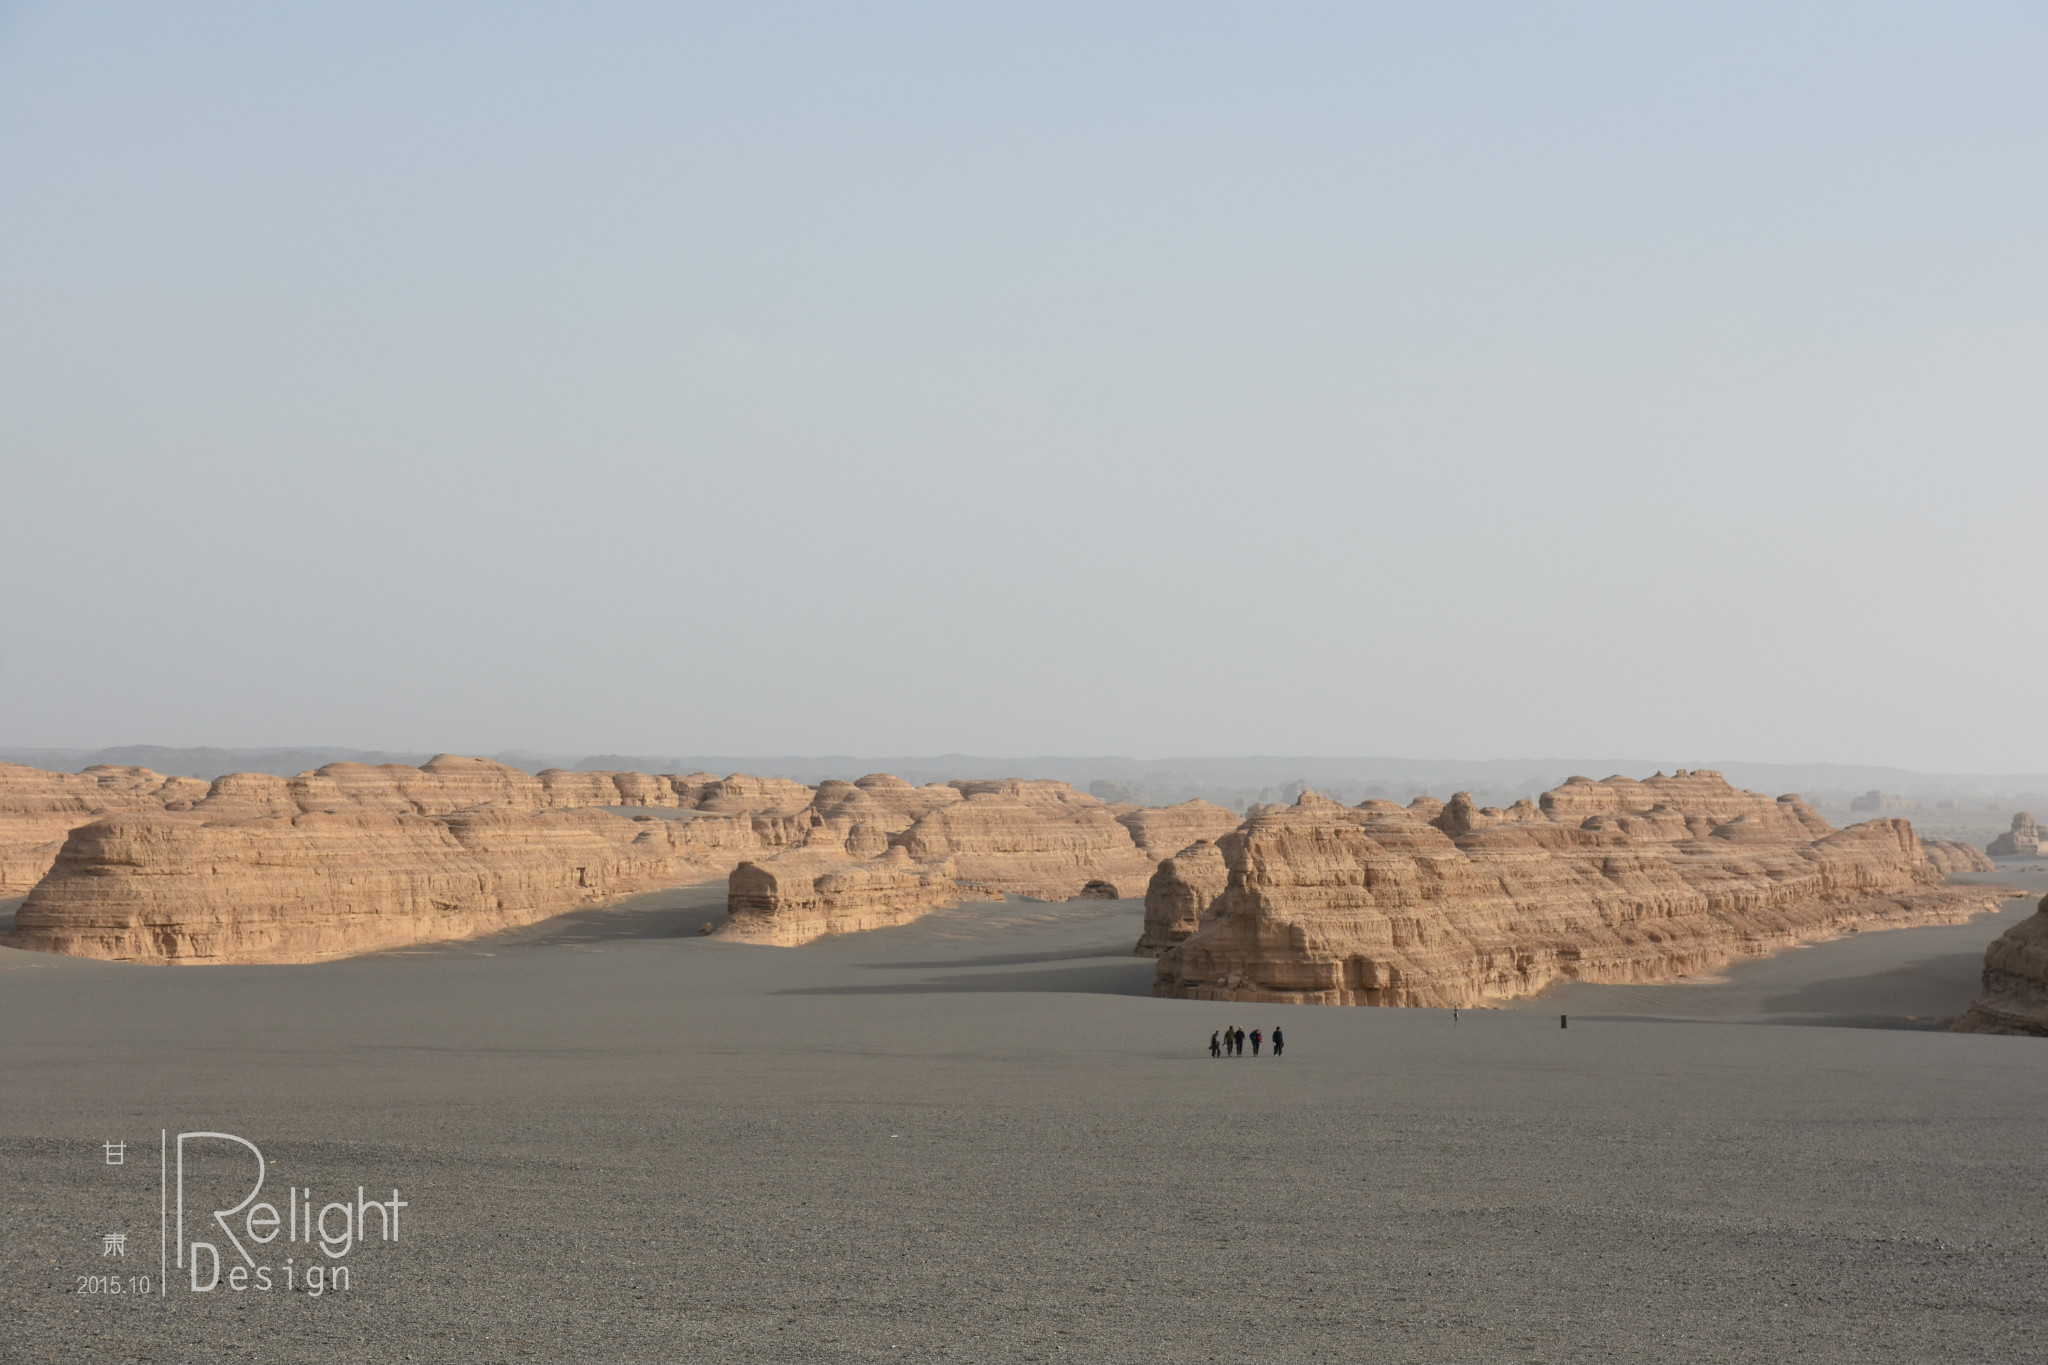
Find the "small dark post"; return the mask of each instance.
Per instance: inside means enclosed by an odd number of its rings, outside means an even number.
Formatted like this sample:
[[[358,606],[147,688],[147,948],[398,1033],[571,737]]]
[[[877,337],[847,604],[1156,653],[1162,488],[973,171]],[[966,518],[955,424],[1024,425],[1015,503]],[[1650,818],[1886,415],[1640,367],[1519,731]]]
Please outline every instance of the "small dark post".
[[[1560,1028],[1563,1029],[1568,1027],[1568,1019],[1566,1015],[1562,1014],[1560,1016]]]

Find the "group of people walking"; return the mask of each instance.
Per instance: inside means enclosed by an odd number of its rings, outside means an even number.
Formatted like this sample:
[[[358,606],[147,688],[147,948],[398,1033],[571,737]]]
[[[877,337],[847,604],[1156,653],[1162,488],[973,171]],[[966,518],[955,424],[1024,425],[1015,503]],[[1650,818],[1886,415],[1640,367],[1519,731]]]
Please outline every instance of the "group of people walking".
[[[1214,1059],[1225,1055],[1242,1056],[1248,1038],[1253,1056],[1259,1055],[1263,1035],[1261,1030],[1255,1029],[1248,1035],[1240,1028],[1234,1026],[1212,1033],[1209,1047],[1210,1054]],[[1283,1054],[1284,1038],[1282,1030],[1276,1027],[1271,1034],[1272,1054],[1277,1058]]]

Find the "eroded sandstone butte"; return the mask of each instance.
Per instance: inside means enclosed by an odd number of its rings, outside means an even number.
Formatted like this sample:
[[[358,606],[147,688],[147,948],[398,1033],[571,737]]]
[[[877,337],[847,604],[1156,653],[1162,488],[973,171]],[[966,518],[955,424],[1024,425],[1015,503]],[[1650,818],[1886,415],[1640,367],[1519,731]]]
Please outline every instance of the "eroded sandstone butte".
[[[1147,887],[1144,927],[1134,951],[1137,955],[1156,956],[1195,934],[1229,885],[1229,872],[1225,854],[1218,841],[1201,839],[1160,863]]]
[[[337,763],[289,778],[266,774],[231,774],[212,781],[165,776],[144,768],[97,766],[73,775],[0,762],[0,897],[25,894],[50,870],[69,831],[110,814],[198,810],[215,819],[368,808],[400,813],[438,814],[485,804],[535,810],[592,807],[663,807],[744,813],[798,810],[810,801],[810,789],[776,779],[720,778],[710,774],[659,776],[638,773],[549,770],[536,776],[483,759],[442,754],[422,767]],[[803,795],[791,804],[790,787]]]
[[[1220,848],[1228,880],[1194,932],[1160,956],[1154,993],[1175,997],[1339,1004],[1449,1006],[1531,994],[1559,977],[1608,982],[1661,980],[1711,969],[1738,957],[1865,928],[1956,922],[1996,907],[2009,891],[1945,886],[1906,820],[1882,818],[1837,832],[1797,796],[1772,798],[1734,788],[1715,772],[1681,772],[1643,780],[1574,778],[1534,804],[1501,811],[1475,807],[1462,795],[1436,809],[1377,802],[1356,809],[1307,793],[1293,807],[1256,814]],[[1184,897],[1161,872],[1159,924],[1183,923],[1201,888]]]
[[[123,770],[81,774],[5,774],[20,828],[29,829],[26,812],[68,832],[16,916],[15,944],[41,950],[145,962],[294,962],[490,932],[624,895],[723,876],[748,856],[760,856],[800,840],[807,825],[792,810],[791,784],[741,776],[547,772],[532,775],[482,759],[443,755],[422,766],[337,764],[291,778],[237,773],[206,783]],[[671,808],[675,818],[622,818],[606,809]]]
[[[1987,852],[1992,856],[2037,855],[2041,851],[2042,835],[2034,816],[2027,812],[2020,812],[2014,816],[2009,830],[1992,841],[1987,847]]]
[[[1931,839],[1922,836],[1921,845],[1931,867],[1943,875],[1977,872],[1995,872],[1998,866],[1984,851],[1971,844],[1954,840]]]
[[[488,805],[426,816],[366,807],[215,821],[200,811],[113,815],[72,832],[52,869],[16,913],[17,946],[98,958],[159,963],[304,962],[491,932],[624,895],[716,877],[764,845],[763,833],[748,816],[720,816],[691,821],[622,818],[599,811],[533,811]]]
[[[80,826],[110,814],[132,811],[161,811],[168,802],[191,802],[206,795],[207,783],[194,779],[167,777],[145,768],[96,766],[77,774],[54,772],[0,762],[0,898],[26,894],[47,873],[69,833]]]
[[[1136,896],[1149,881],[1160,859],[1186,843],[1233,828],[1238,820],[1230,811],[1199,801],[1166,808],[1112,807],[1063,783],[1012,779],[963,781],[916,789],[892,777],[877,775],[853,784],[821,783],[801,843],[768,859],[747,861],[729,880],[729,918],[716,932],[749,942],[794,945],[831,933],[901,924],[943,904],[1015,894],[1046,900]]]
[[[2048,1036],[2048,897],[2043,897],[2033,915],[2009,929],[1987,947],[1982,977],[1983,991],[1952,1027],[1954,1031],[1997,1034]]]
[[[1056,781],[1003,779],[952,783],[965,799],[928,812],[895,839],[919,863],[951,859],[962,879],[990,889],[1050,900],[1078,897],[1091,882],[1104,882],[1122,896],[1141,895],[1158,861],[1139,848],[1130,830],[1102,801]]]
[[[1199,841],[1214,841],[1234,830],[1242,822],[1240,817],[1228,809],[1197,799],[1169,807],[1153,808],[1114,806],[1115,818],[1129,830],[1133,841],[1153,866]],[[1141,885],[1123,891],[1128,895],[1143,894]]]
[[[739,941],[785,946],[797,946],[826,935],[877,929],[904,923],[937,908],[970,899],[990,899],[994,893],[960,883],[951,861],[917,862],[899,845],[875,857],[858,860],[830,850],[798,849],[761,862],[743,861],[728,878],[728,920],[717,930],[722,936]]]
[[[939,905],[1011,892],[1047,899],[1137,894],[1165,849],[1235,825],[1230,812],[1198,802],[1161,810],[1109,807],[1060,783],[1001,780],[913,786],[885,773],[812,787],[748,775],[524,772],[485,760],[445,754],[422,766],[337,764],[293,777],[235,773],[208,784],[124,769],[78,776],[21,770],[7,775],[21,839],[21,881],[41,876],[17,915],[14,942],[28,948],[145,962],[304,962],[492,931],[626,895],[729,875],[729,937],[779,945],[905,921]]]

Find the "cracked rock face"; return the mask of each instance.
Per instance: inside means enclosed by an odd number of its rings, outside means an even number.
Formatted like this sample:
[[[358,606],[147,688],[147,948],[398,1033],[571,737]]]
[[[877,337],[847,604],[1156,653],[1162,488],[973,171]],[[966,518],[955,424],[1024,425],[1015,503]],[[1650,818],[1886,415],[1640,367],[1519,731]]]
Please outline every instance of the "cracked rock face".
[[[1662,980],[1712,969],[1735,958],[1865,928],[1956,922],[1996,907],[2006,894],[1995,888],[1948,888],[1906,820],[1880,819],[1836,832],[1798,796],[1773,798],[1731,787],[1716,772],[1681,772],[1643,780],[1574,778],[1527,809],[1476,809],[1465,795],[1437,805],[1348,807],[1308,793],[1293,807],[1258,812],[1218,848],[1227,881],[1190,935],[1161,953],[1154,993],[1173,997],[1337,1004],[1449,1006],[1531,994],[1559,977],[1611,982]],[[1159,930],[1187,926],[1187,905],[1204,894],[1193,866],[1155,880]]]

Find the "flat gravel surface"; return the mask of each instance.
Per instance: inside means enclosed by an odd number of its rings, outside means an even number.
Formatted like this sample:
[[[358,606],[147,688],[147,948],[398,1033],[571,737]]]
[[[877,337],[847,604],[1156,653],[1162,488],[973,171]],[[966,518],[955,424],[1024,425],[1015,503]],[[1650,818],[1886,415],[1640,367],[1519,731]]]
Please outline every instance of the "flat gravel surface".
[[[2038,1360],[2048,1335],[2048,1041],[1951,1035],[1926,1026],[1944,1003],[1957,952],[2008,922],[1863,936],[1732,969],[1725,983],[1649,988],[1558,1026],[1556,1005],[1460,1012],[1251,1007],[1152,1000],[1132,902],[980,905],[797,950],[696,938],[723,887],[686,889],[480,941],[317,966],[151,969],[0,950],[0,1146],[9,1174],[0,1247],[0,1355],[10,1360],[1790,1360]],[[284,1290],[283,1262],[334,1264],[305,1242],[249,1246],[277,1287],[192,1293],[183,1271],[169,1295],[80,1291],[159,1272],[159,1131],[233,1132],[262,1148],[266,1200],[403,1197],[400,1239],[353,1246],[348,1291]],[[242,1148],[202,1140],[187,1159],[187,1233],[242,1263],[207,1217],[247,1195],[255,1162]],[[1287,1030],[1287,1055],[1211,1061],[1206,1038],[1225,1024]]]

